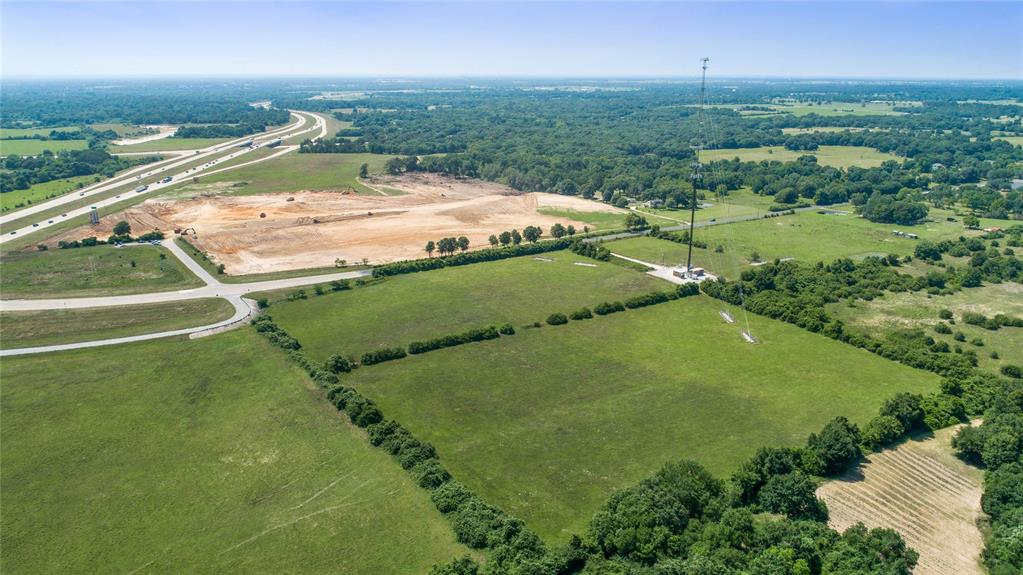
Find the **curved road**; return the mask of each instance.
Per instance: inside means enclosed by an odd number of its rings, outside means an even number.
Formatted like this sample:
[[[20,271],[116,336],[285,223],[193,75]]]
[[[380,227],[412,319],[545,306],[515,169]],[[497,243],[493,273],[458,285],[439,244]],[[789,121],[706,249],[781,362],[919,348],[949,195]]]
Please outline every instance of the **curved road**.
[[[167,183],[150,183],[144,192],[129,191],[114,197],[99,199],[91,205],[72,209],[58,217],[46,218],[14,230],[4,228],[0,240],[0,244],[31,233],[39,232],[66,219],[90,213],[91,207],[104,207],[119,203],[124,195],[137,196],[143,194],[151,194],[182,183],[182,179],[194,177],[204,172],[210,174],[274,158],[294,150],[297,146],[286,146],[280,153],[249,162],[207,172],[215,167],[217,163],[238,157],[259,148],[269,140],[279,138],[283,139],[319,130],[319,134],[314,139],[322,138],[326,132],[326,122],[322,117],[309,113],[293,113],[297,121],[284,127],[255,136],[244,137],[219,144],[197,151],[135,168],[113,178],[83,189],[77,194],[72,192],[0,217],[0,225],[77,201],[83,197],[95,196],[132,183],[143,177],[166,174],[173,178]],[[209,158],[209,162],[175,173],[171,170]],[[257,144],[251,147],[238,148],[238,145],[252,138]],[[313,125],[303,129],[310,117],[314,120]],[[226,155],[218,155],[233,148],[233,152]]]
[[[231,318],[210,325],[118,338],[48,346],[0,350],[0,357],[102,346],[183,335],[196,337],[241,324],[252,314],[254,308],[241,297],[252,292],[289,288],[370,276],[371,269],[237,284],[226,284],[219,281],[189,256],[173,241],[162,244],[191,271],[205,283],[203,287],[185,290],[103,297],[25,300],[0,300],[0,311],[23,311],[125,306],[215,297],[225,298],[234,306],[235,312]],[[83,196],[96,195],[131,182],[133,177],[142,172],[149,176],[220,153],[250,138],[241,138],[204,149],[194,154],[186,154],[130,170],[114,178],[84,189],[80,195],[68,194],[0,218],[0,224],[74,201]],[[180,184],[179,176],[193,177],[201,171],[208,175],[234,169],[275,158],[298,149],[295,145],[282,146],[280,151],[263,158],[219,169],[207,171],[221,161],[237,157],[261,146],[257,145],[212,160],[208,163],[175,175],[174,180],[165,184],[150,184],[146,194]],[[313,140],[326,137],[326,121],[317,114],[292,112],[298,121],[282,128],[256,136],[255,141],[265,141],[275,138],[288,138],[319,130]],[[38,226],[29,225],[16,232],[31,233],[44,230],[50,223],[37,221]],[[118,197],[95,201],[95,206],[107,206],[122,201]],[[88,207],[68,211],[65,217],[73,217],[89,211]],[[6,231],[0,243],[17,235]],[[313,126],[302,129],[311,117]],[[127,244],[127,248],[140,244]]]

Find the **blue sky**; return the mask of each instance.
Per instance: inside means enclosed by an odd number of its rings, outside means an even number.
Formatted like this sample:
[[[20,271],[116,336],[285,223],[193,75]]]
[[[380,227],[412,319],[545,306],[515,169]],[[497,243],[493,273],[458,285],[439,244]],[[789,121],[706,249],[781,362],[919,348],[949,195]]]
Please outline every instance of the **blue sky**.
[[[2,26],[2,71],[3,76],[193,75],[440,76],[691,76],[697,73],[699,56],[710,55],[713,74],[720,76],[931,78],[1023,78],[1023,2],[780,2],[666,3],[616,2],[514,3],[202,2],[0,2]]]

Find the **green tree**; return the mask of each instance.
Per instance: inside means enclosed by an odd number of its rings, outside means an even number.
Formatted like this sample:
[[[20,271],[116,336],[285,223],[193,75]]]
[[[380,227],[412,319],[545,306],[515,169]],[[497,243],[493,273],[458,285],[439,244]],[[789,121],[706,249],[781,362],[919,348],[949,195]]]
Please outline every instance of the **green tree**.
[[[360,178],[364,179],[368,177],[368,164],[364,163],[360,165],[359,172],[359,178]]]
[[[497,235],[493,235],[493,234],[489,236],[488,240],[489,244],[493,247],[497,246],[499,242]]]
[[[460,236],[457,240],[457,244],[458,248],[462,251],[467,251],[470,245],[469,239],[465,236]]]
[[[113,233],[120,236],[130,234],[131,230],[130,223],[124,220],[120,220],[122,221],[117,222],[113,228]]]
[[[429,240],[426,244],[424,249],[428,254],[431,257],[436,248],[436,244],[433,240]]]
[[[542,234],[542,230],[538,227],[534,226],[526,226],[523,230],[522,234],[525,239],[530,242],[533,243],[537,242],[540,238]]]
[[[970,229],[975,229],[979,228],[980,222],[978,217],[972,214],[968,214],[963,217],[963,223],[965,228]]]
[[[555,238],[560,238],[566,235],[567,231],[563,225],[559,223],[556,223],[551,226],[550,231],[551,235]]]
[[[499,236],[499,241],[502,246],[508,246],[512,241],[512,234],[508,231],[503,231]]]
[[[511,231],[511,240],[514,245],[519,245],[522,240],[522,236],[516,228]]]

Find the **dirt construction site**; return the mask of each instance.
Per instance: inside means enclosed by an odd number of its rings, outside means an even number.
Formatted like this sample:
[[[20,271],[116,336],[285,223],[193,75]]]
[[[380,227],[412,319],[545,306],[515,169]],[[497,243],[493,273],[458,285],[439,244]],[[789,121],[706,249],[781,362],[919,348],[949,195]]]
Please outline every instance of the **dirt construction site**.
[[[546,208],[579,212],[626,212],[592,200],[541,193],[521,193],[499,184],[420,174],[374,179],[372,185],[400,194],[375,196],[331,191],[303,191],[284,194],[228,195],[225,189],[167,198],[154,198],[122,212],[103,217],[98,225],[82,227],[52,239],[78,239],[89,236],[108,237],[117,221],[128,220],[135,235],[157,229],[169,234],[174,230],[189,230],[188,240],[218,263],[224,264],[227,272],[234,275],[330,266],[340,258],[352,264],[368,260],[371,265],[425,256],[425,242],[451,236],[467,236],[472,250],[487,247],[490,235],[531,225],[540,226],[546,233],[555,222],[582,230],[584,222],[541,214],[537,209]]]

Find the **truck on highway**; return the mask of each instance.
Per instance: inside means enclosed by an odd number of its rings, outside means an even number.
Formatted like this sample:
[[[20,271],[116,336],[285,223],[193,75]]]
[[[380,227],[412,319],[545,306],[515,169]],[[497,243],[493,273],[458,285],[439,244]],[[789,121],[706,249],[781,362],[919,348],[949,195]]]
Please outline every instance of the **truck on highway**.
[[[273,148],[278,146],[282,144],[282,140],[281,138],[277,138],[270,141],[266,144],[266,147]]]
[[[138,186],[135,190],[136,193],[141,193],[147,190],[148,189],[148,185],[140,185],[142,186]]]
[[[238,147],[242,147],[242,148],[246,147],[250,147],[254,144],[254,140],[253,139],[249,139],[239,144]]]

